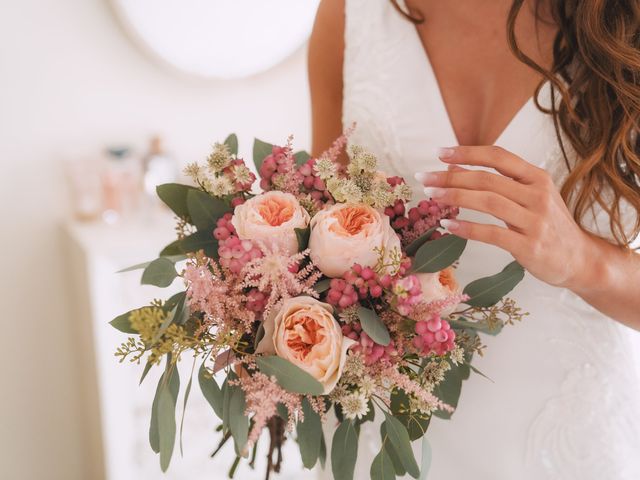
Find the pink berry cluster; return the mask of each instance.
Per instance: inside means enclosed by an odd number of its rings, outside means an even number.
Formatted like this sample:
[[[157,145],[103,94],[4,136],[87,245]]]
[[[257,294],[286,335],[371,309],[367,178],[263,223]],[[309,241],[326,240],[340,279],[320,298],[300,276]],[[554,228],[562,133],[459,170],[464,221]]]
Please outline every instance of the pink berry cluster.
[[[307,162],[301,165],[298,169],[298,173],[302,178],[302,185],[306,191],[317,205],[320,208],[333,200],[329,192],[326,187],[325,183],[321,178],[317,176],[314,168],[316,160],[314,158],[310,158]]]
[[[370,365],[378,361],[383,360],[390,361],[399,354],[392,339],[388,345],[384,346],[376,343],[363,331],[359,323],[354,322],[342,326],[342,331],[343,335],[358,342],[350,348],[354,352],[362,354],[366,365]]]
[[[232,217],[232,213],[227,213],[218,220],[213,233],[214,237],[219,241],[218,248],[219,260],[221,265],[229,270],[233,273],[238,274],[247,263],[252,260],[263,256],[262,252],[252,241],[239,239],[231,222]]]
[[[261,178],[260,183],[260,187],[266,191],[272,189],[274,175],[290,175],[294,166],[293,162],[293,158],[289,147],[281,147],[273,145],[271,154],[264,158],[263,162],[259,169],[259,174]]]
[[[406,316],[410,314],[414,306],[422,301],[422,291],[421,284],[417,276],[413,275],[409,275],[409,276],[396,278],[393,282],[391,290],[393,293],[395,301],[395,305],[399,313]]]
[[[455,346],[455,342],[456,335],[447,320],[441,319],[437,314],[432,316],[429,320],[422,320],[417,322],[415,326],[415,331],[416,335],[413,339],[413,345],[422,356],[428,356],[431,352],[441,356],[452,350]]]
[[[459,211],[458,207],[441,206],[436,201],[429,199],[422,199],[415,208],[414,206],[405,213],[405,206],[402,202],[398,201],[391,207],[385,208],[385,214],[390,217],[392,227],[400,234],[404,244],[408,244],[422,235],[432,228],[438,226],[441,219],[446,219],[454,218],[458,215]],[[443,235],[442,234],[436,231],[431,238],[436,239]]]
[[[346,308],[357,303],[359,299],[363,299],[368,297],[375,298],[380,298],[384,290],[392,285],[392,277],[386,274],[380,278],[371,267],[363,267],[358,264],[354,264],[351,269],[344,274],[342,278],[333,278],[330,283],[330,287],[327,296],[327,301],[332,305],[342,308]]]

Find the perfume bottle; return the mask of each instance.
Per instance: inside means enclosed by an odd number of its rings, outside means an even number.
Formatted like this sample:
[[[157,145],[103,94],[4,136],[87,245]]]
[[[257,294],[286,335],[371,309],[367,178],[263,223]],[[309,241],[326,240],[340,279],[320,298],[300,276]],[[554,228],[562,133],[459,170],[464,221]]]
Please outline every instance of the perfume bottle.
[[[131,153],[130,149],[126,147],[111,147],[106,149],[106,159],[102,177],[104,208],[102,217],[105,222],[111,224],[131,215],[137,210],[140,191],[140,166]]]
[[[178,177],[178,168],[175,159],[163,149],[161,138],[157,136],[153,136],[150,141],[148,153],[144,156],[143,161],[144,174],[143,179],[143,187],[146,194],[151,201],[157,203],[156,187],[162,184],[175,182]]]

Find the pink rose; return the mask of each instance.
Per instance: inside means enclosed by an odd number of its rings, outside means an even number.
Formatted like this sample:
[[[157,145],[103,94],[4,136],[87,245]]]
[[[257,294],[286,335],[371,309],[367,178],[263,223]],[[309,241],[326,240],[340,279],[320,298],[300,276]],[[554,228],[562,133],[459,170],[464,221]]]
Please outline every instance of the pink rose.
[[[346,359],[347,349],[355,342],[343,336],[341,328],[333,315],[333,307],[308,296],[301,296],[286,299],[279,310],[272,313],[264,322],[265,335],[258,345],[256,353],[275,354],[287,360],[307,372],[323,385],[325,394],[331,392],[340,378]]]
[[[365,204],[335,204],[324,209],[317,213],[310,222],[311,230],[309,245],[311,258],[318,268],[328,277],[338,277],[343,275],[353,264],[357,263],[364,267],[375,267],[379,259],[380,251],[384,252],[385,265],[389,263],[391,253],[395,250],[400,254],[400,241],[397,235],[391,227],[389,217],[375,209]],[[389,267],[386,273],[393,273]]]
[[[428,302],[443,300],[454,295],[460,295],[462,290],[455,277],[453,268],[449,267],[441,271],[433,273],[420,273],[416,274],[420,282],[424,300]],[[451,314],[458,305],[454,304],[442,310],[441,315],[445,317]]]
[[[309,222],[309,215],[292,194],[276,191],[270,191],[256,196],[237,206],[234,211],[233,217],[231,222],[240,240],[250,240],[261,242],[272,248],[276,247],[290,254],[298,252],[298,242],[294,228],[305,228]]]

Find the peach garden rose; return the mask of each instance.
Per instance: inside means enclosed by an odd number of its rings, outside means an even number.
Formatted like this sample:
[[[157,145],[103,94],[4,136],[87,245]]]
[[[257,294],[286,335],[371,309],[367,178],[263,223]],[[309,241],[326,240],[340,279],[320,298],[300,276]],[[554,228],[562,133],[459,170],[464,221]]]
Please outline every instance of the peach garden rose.
[[[271,191],[255,196],[235,208],[232,223],[240,240],[251,240],[263,243],[271,248],[276,247],[289,254],[297,253],[298,249],[298,242],[294,228],[305,228],[309,222],[309,215],[292,194],[278,191]]]
[[[441,271],[433,273],[420,273],[416,274],[421,285],[422,294],[425,301],[429,302],[443,300],[453,295],[457,295],[461,293],[462,289],[455,277],[453,267],[448,267]],[[458,305],[452,305],[441,312],[441,316],[445,317],[452,313]]]
[[[333,316],[333,307],[308,296],[302,296],[286,299],[279,310],[273,312],[264,322],[265,333],[255,352],[275,354],[289,361],[307,372],[323,385],[325,394],[331,392],[340,378],[346,359],[347,350],[355,341],[343,336],[340,326]]]
[[[310,221],[311,231],[309,245],[311,250],[310,257],[319,269],[328,277],[339,277],[354,264],[358,263],[364,267],[373,267],[378,263],[380,249],[385,252],[385,263],[388,263],[390,254],[394,251],[400,252],[400,239],[390,225],[389,217],[370,206],[365,204],[335,204],[317,213]]]

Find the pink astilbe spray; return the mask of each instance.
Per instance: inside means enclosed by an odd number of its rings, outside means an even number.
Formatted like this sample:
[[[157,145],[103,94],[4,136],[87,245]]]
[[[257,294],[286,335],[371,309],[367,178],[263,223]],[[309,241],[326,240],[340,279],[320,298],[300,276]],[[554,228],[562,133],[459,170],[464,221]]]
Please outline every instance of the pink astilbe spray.
[[[416,321],[423,320],[427,320],[435,314],[440,314],[444,311],[452,307],[454,307],[469,299],[469,296],[465,294],[455,294],[442,299],[429,302],[424,302],[415,306],[411,315]]]
[[[279,403],[283,404],[287,410],[289,420],[288,429],[292,431],[297,414],[299,421],[303,421],[303,415],[301,405],[302,396],[283,389],[272,379],[260,372],[255,372],[251,375],[241,375],[239,379],[229,383],[239,385],[245,394],[246,406],[246,415],[252,415],[253,425],[249,435],[247,449],[251,448],[258,439],[261,432],[271,418],[277,414],[277,407]]]
[[[277,246],[269,247],[261,243],[260,247],[264,256],[250,261],[244,267],[241,275],[244,279],[239,285],[240,289],[254,288],[261,292],[269,292],[269,297],[265,300],[264,317],[268,315],[271,309],[282,300],[294,296],[305,294],[317,298],[319,294],[313,287],[322,275],[310,260],[302,269],[300,265],[308,259],[309,253],[308,249],[293,255],[288,254],[280,250]]]
[[[229,286],[224,280],[220,270],[216,264],[207,260],[204,264],[192,262],[187,262],[183,276],[187,284],[187,299],[191,310],[204,312],[212,319],[218,321],[224,318],[226,314],[224,300],[228,294]]]
[[[331,147],[322,153],[319,157],[319,159],[327,159],[335,163],[337,163],[340,155],[344,150],[348,142],[349,138],[355,129],[357,124],[353,123],[351,126],[346,129],[344,133],[340,136],[332,143]]]
[[[441,410],[449,412],[453,412],[454,408],[443,402],[433,394],[427,391],[420,384],[398,370],[397,366],[381,363],[380,375],[398,388],[403,390],[408,394],[415,396],[420,401],[427,405],[433,410]]]

